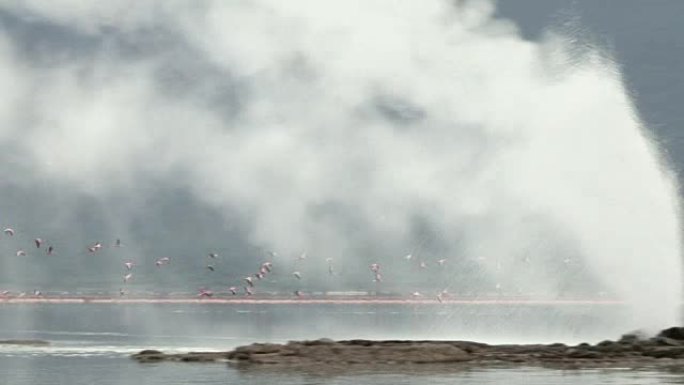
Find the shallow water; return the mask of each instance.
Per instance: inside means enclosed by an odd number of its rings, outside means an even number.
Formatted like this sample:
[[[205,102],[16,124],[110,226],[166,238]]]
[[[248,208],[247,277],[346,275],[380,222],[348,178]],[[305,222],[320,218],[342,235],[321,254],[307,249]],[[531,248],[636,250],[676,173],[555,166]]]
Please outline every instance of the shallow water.
[[[213,383],[248,384],[417,384],[499,384],[665,384],[684,383],[684,374],[671,370],[631,370],[627,369],[561,370],[541,368],[518,368],[456,369],[443,366],[429,366],[382,372],[351,370],[347,372],[311,372],[274,370],[269,368],[237,368],[225,363],[197,364],[174,363],[140,364],[129,358],[130,354],[146,348],[153,348],[167,351],[222,350],[257,341],[280,341],[326,337],[341,338],[407,338],[477,339],[477,335],[489,335],[488,341],[533,342],[576,339],[592,336],[598,337],[610,329],[610,324],[601,321],[617,310],[614,306],[535,306],[465,305],[443,306],[359,305],[222,305],[200,304],[139,305],[133,304],[0,304],[0,339],[19,338],[34,338],[51,341],[50,346],[0,346],[0,376],[6,384],[22,385],[49,384],[208,384]],[[603,338],[615,338],[619,336],[603,334]]]

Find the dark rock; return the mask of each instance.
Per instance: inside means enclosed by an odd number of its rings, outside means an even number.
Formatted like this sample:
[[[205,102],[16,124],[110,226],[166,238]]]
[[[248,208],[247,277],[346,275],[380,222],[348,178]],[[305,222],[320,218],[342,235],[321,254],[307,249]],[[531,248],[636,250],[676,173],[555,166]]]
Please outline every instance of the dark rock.
[[[616,366],[627,367],[684,364],[684,339],[676,339],[681,328],[669,328],[654,338],[646,339],[634,333],[624,335],[617,341],[606,340],[594,345],[584,343],[570,348],[564,344],[491,345],[467,341],[425,341],[393,340],[379,341],[359,339],[340,341],[325,339],[306,341],[291,341],[285,344],[257,343],[240,347],[228,352],[195,352],[179,354],[167,354],[154,350],[146,350],[131,356],[141,362],[156,362],[161,360],[185,362],[210,362],[226,360],[242,368],[257,365],[279,368],[350,368],[413,367],[433,364],[454,367],[510,364],[555,366],[566,368],[582,368]]]
[[[658,337],[663,337],[672,339],[676,340],[680,340],[684,341],[684,327],[670,327],[672,328],[665,329],[660,332],[657,336]]]

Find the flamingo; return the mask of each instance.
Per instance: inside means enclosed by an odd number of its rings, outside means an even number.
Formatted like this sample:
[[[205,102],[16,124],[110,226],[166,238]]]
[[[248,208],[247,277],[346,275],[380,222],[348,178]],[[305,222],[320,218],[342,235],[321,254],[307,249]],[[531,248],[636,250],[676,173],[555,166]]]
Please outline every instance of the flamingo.
[[[44,241],[40,238],[36,238],[34,241],[35,244],[37,248],[40,248],[43,242]]]
[[[97,242],[91,246],[88,247],[88,251],[92,253],[101,249],[102,248],[102,244],[99,242]]]
[[[12,228],[6,228],[5,230],[4,228],[4,233],[9,236],[14,236],[15,232]]]
[[[253,287],[254,285],[252,277],[248,276],[244,278],[244,279],[250,287]]]
[[[296,272],[293,272],[293,276],[298,279],[301,279],[301,275],[298,271],[294,271]]]
[[[27,253],[23,250],[18,250],[16,253],[16,255],[17,257],[22,256],[27,256]]]
[[[198,296],[201,298],[206,297],[211,297],[213,296],[213,292],[209,290],[205,289],[200,289],[199,292]]]
[[[266,272],[271,272],[272,268],[272,263],[270,262],[263,262],[261,266],[262,269],[268,271]]]
[[[232,294],[233,295],[237,295],[237,288],[233,286],[228,289]]]
[[[168,257],[163,257],[161,258],[160,258],[155,261],[155,265],[158,267],[161,267],[162,265],[169,264],[170,262],[170,258]]]
[[[132,273],[127,273],[129,274],[124,275],[123,280],[124,283],[127,283],[132,277]]]

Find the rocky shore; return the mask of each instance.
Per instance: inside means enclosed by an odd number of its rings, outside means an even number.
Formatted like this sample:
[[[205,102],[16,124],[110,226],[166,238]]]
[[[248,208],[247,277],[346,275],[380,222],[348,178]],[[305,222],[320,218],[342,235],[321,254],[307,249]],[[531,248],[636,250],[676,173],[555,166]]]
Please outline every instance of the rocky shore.
[[[427,364],[472,366],[495,365],[519,365],[552,366],[567,368],[612,367],[630,367],[676,365],[684,363],[684,327],[673,327],[662,331],[653,337],[646,337],[637,333],[627,334],[615,341],[608,340],[592,345],[587,343],[571,346],[560,343],[551,344],[495,345],[466,341],[354,340],[336,341],[324,339],[309,341],[292,341],[285,344],[257,343],[224,352],[196,352],[169,354],[154,350],[146,350],[135,354],[131,357],[140,362],[178,361],[183,362],[212,362],[223,361],[242,366],[265,365],[276,367],[300,368],[305,367],[331,367],[342,366],[369,367],[403,365],[423,365]]]

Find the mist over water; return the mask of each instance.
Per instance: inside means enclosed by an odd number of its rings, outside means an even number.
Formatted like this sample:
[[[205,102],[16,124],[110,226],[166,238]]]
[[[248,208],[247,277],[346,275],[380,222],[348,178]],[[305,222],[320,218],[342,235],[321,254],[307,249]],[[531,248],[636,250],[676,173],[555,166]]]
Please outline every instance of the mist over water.
[[[548,32],[540,41],[523,40],[513,23],[495,17],[492,2],[291,1],[211,2],[170,1],[100,4],[74,0],[68,8],[46,0],[0,5],[0,83],[4,102],[0,104],[0,147],[3,151],[0,225],[17,227],[19,241],[41,236],[58,245],[57,259],[29,255],[30,261],[14,258],[17,245],[2,237],[2,280],[18,288],[100,288],[113,291],[121,286],[121,260],[134,258],[141,266],[131,286],[136,289],[169,291],[235,285],[268,257],[265,249],[278,252],[272,263],[281,273],[262,285],[270,291],[301,285],[303,290],[374,290],[406,294],[419,290],[429,296],[445,288],[454,295],[521,295],[544,299],[575,297],[622,299],[633,305],[627,314],[615,314],[616,332],[668,326],[678,321],[681,286],[679,203],[675,179],[640,121],[609,51],[594,45],[579,28]],[[127,242],[123,255],[93,258],[84,252],[85,244],[118,237]],[[207,275],[202,257],[215,249],[221,252],[221,274]],[[164,275],[151,264],[164,254],[175,259]],[[373,284],[369,263],[382,265],[383,285]],[[338,274],[328,278],[326,258],[331,258]],[[305,279],[295,284],[290,274],[296,268]],[[308,255],[306,264],[294,262],[302,252]]]

